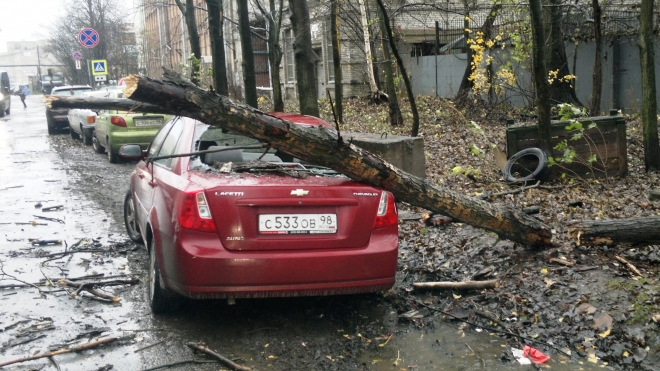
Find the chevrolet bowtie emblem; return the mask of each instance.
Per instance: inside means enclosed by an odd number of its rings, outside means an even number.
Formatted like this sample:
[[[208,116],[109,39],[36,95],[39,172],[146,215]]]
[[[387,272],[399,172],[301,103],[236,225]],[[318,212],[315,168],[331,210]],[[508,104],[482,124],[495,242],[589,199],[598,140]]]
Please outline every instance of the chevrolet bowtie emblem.
[[[307,195],[309,192],[309,191],[301,189],[294,189],[296,190],[292,190],[290,194],[293,195],[300,197]]]

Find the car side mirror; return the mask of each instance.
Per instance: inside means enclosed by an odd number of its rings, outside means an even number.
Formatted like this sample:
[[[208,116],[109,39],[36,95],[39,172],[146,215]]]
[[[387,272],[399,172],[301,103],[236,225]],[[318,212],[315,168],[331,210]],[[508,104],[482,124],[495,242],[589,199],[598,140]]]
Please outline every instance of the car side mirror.
[[[126,144],[120,148],[118,153],[121,157],[129,159],[140,159],[144,157],[146,151],[143,151],[140,145],[136,144]]]

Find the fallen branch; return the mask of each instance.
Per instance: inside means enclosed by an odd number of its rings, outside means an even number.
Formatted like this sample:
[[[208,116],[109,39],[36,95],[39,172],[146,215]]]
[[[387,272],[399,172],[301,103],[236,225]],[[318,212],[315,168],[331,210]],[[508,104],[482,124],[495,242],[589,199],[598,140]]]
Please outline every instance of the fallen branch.
[[[615,258],[619,261],[624,264],[634,273],[639,276],[642,276],[642,273],[631,263],[624,258],[618,255],[615,255]]]
[[[218,363],[218,361],[214,360],[187,359],[189,360],[187,360],[179,361],[171,363],[161,365],[141,370],[142,371],[152,371],[164,368],[168,368],[172,367],[189,363],[201,364],[212,363]]]
[[[69,353],[74,352],[79,352],[85,350],[94,348],[117,340],[122,339],[118,337],[110,337],[108,338],[102,339],[75,347],[71,348],[66,348],[51,352],[36,355],[27,357],[20,358],[0,363],[0,368],[9,365],[44,358],[51,357],[57,355]]]
[[[250,371],[252,370],[248,367],[237,364],[231,360],[213,351],[206,347],[197,344],[192,342],[188,342],[187,346],[193,349],[201,352],[219,361],[225,365],[239,371]]]
[[[413,285],[414,289],[419,290],[444,289],[454,289],[461,290],[476,289],[480,289],[497,288],[499,285],[497,280],[490,280],[486,281],[475,281],[453,282],[434,282],[414,283]]]
[[[516,194],[524,191],[530,189],[539,187],[539,186],[541,182],[537,180],[537,183],[533,185],[529,186],[525,186],[512,190],[495,193],[486,193],[480,196],[477,197],[480,199],[488,199],[492,197],[502,196],[503,195]]]
[[[243,104],[235,103],[231,99],[199,88],[172,71],[165,70],[166,81],[133,75],[126,78],[127,88],[123,91],[130,99],[159,105],[170,113],[189,117],[230,131],[248,136],[267,144],[271,147],[308,162],[329,167],[344,174],[355,181],[361,182],[390,191],[399,200],[496,233],[501,237],[532,246],[550,246],[552,236],[548,226],[516,209],[499,206],[465,196],[424,179],[413,176],[393,166],[382,159],[350,143],[339,144],[335,130],[322,127],[303,127],[273,116]],[[49,96],[47,103],[50,108],[90,108],[83,99],[73,99],[63,96]],[[109,101],[103,107],[107,109],[119,109]]]
[[[135,278],[131,279],[123,280],[117,280],[97,282],[92,282],[88,281],[84,282],[75,282],[68,280],[62,278],[59,282],[60,286],[65,286],[72,287],[77,289],[73,295],[75,296],[79,294],[81,291],[85,291],[93,295],[103,299],[108,300],[112,302],[119,302],[121,299],[118,297],[105,294],[94,289],[95,287],[137,284],[139,280]]]
[[[570,262],[564,259],[554,258],[550,258],[549,261],[569,267],[572,267],[576,264],[572,262]]]
[[[569,237],[575,240],[578,246],[584,245],[588,246],[603,245],[609,246],[624,243],[646,245],[660,243],[660,216],[646,217],[606,220],[578,221],[572,221],[567,224],[567,232]]]

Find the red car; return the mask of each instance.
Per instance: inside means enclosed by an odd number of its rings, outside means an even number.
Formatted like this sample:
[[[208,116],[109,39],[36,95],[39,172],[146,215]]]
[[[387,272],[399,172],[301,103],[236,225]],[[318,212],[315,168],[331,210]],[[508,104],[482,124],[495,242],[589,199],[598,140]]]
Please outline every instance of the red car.
[[[398,225],[396,204],[391,193],[354,181],[331,169],[306,163],[285,154],[271,150],[265,154],[261,142],[186,118],[176,117],[165,124],[144,155],[137,145],[125,145],[119,152],[125,157],[143,157],[131,175],[131,188],[125,198],[124,216],[128,234],[133,241],[146,243],[149,253],[149,295],[152,312],[157,313],[166,311],[177,294],[193,298],[239,298],[285,296],[310,296],[372,292],[390,289],[394,285],[398,251]],[[283,118],[305,126],[321,126],[333,130],[327,123],[314,117],[290,114],[277,114]]]

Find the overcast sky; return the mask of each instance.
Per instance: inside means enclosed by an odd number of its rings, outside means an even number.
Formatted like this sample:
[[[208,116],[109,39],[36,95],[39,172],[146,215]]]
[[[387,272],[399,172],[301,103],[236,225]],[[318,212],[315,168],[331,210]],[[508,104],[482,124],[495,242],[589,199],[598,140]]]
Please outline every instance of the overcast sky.
[[[0,52],[6,52],[7,44],[8,41],[33,41],[45,38],[47,35],[47,27],[58,22],[64,13],[65,7],[67,0],[0,0]],[[129,10],[127,16],[127,22],[133,22],[133,16],[134,12],[132,10],[133,0],[106,0],[109,1],[123,3],[125,8]]]

